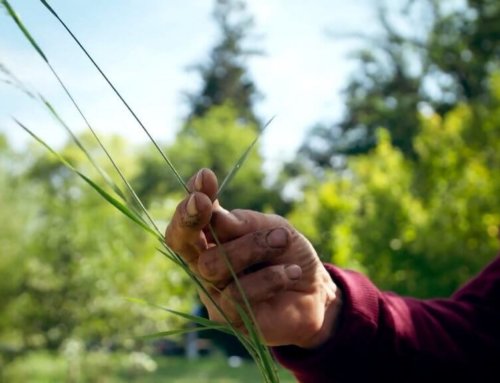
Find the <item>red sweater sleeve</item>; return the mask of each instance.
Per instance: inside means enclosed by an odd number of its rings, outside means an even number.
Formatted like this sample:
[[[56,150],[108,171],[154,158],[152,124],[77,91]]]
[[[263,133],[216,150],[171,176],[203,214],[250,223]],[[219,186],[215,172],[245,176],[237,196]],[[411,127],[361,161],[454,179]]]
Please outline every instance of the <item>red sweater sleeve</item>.
[[[409,382],[426,380],[431,382],[439,380],[454,382],[468,381],[487,382],[500,382],[500,255],[477,276],[448,299],[418,300],[380,291],[362,274],[340,269],[330,265],[325,265],[331,276],[343,293],[343,308],[336,333],[326,343],[314,350],[306,350],[291,346],[277,347],[273,350],[279,362],[294,373],[300,382],[308,383],[339,382]]]

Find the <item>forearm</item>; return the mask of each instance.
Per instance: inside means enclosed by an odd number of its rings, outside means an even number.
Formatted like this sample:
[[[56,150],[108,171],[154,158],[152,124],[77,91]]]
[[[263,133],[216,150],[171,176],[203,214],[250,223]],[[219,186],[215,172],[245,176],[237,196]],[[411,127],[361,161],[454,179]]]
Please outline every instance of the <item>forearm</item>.
[[[426,378],[432,379],[439,375],[445,378],[455,377],[460,380],[466,376],[476,377],[493,366],[492,361],[499,358],[499,326],[500,320],[498,283],[499,263],[498,259],[477,278],[458,292],[452,299],[426,301],[400,297],[393,294],[380,292],[368,279],[360,274],[343,270],[327,265],[330,275],[342,291],[343,307],[336,332],[328,341],[316,350],[304,350],[293,347],[276,348],[275,353],[282,364],[293,371],[301,382],[369,381],[391,380],[410,381]],[[484,289],[485,281],[488,288]]]

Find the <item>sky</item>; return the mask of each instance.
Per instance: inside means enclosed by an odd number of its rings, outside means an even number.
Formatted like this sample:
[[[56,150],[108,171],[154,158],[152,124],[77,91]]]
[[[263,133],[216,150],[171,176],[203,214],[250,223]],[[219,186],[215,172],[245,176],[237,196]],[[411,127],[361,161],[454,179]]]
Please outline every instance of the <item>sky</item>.
[[[260,37],[256,44],[266,53],[247,62],[250,74],[264,97],[256,106],[257,113],[264,120],[277,116],[261,139],[262,152],[266,161],[266,168],[271,171],[293,155],[311,127],[320,122],[331,123],[341,116],[343,108],[341,91],[357,64],[348,56],[360,44],[354,40],[334,36],[343,33],[376,33],[375,2],[368,0],[317,0],[308,2],[301,0],[248,0],[248,9],[255,19],[255,32]],[[144,1],[132,0],[53,0],[49,2],[83,43],[158,141],[171,142],[188,110],[184,92],[199,89],[200,79],[196,72],[187,70],[189,66],[204,62],[218,38],[217,29],[212,17],[213,0]],[[9,0],[68,86],[91,123],[100,132],[121,134],[134,142],[146,142],[146,137],[103,80],[62,28],[39,1]],[[75,131],[82,131],[84,124],[45,65],[5,13],[0,9],[0,62],[26,84],[46,97]],[[0,128],[16,146],[23,146],[29,139],[12,121],[13,115],[53,145],[61,145],[68,137],[43,109],[12,87],[0,83]]]

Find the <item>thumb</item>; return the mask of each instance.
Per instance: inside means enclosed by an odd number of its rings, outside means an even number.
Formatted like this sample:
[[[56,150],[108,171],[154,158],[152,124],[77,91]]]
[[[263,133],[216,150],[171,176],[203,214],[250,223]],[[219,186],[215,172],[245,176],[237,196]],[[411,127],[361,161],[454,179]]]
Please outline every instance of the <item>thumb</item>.
[[[250,210],[238,209],[229,211],[218,205],[214,206],[211,219],[211,224],[217,236],[218,240],[222,243],[235,239],[247,234],[265,229],[280,227],[290,227],[287,221],[283,218],[277,215],[271,214],[265,214]],[[206,233],[208,238],[211,242],[215,242],[211,233]]]

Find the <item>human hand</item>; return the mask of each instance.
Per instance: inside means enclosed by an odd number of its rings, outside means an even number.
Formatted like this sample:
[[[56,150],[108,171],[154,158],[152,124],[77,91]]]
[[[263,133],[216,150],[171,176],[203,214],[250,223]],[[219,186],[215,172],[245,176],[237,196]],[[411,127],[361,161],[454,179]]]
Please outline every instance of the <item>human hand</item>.
[[[338,290],[308,240],[280,216],[239,209],[229,212],[222,208],[216,199],[217,189],[217,177],[208,169],[202,169],[187,183],[191,194],[179,203],[166,232],[166,243],[186,261],[193,272],[200,276],[212,300],[201,292],[200,297],[207,308],[211,319],[223,323],[225,319],[213,302],[217,303],[234,326],[245,332],[243,321],[238,313],[237,306],[244,307],[243,299],[224,258],[228,259],[250,304],[258,326],[267,344],[271,346],[286,345],[295,345],[305,348],[317,347],[331,336],[340,310],[341,302]],[[210,223],[221,246],[217,246],[209,228]]]

